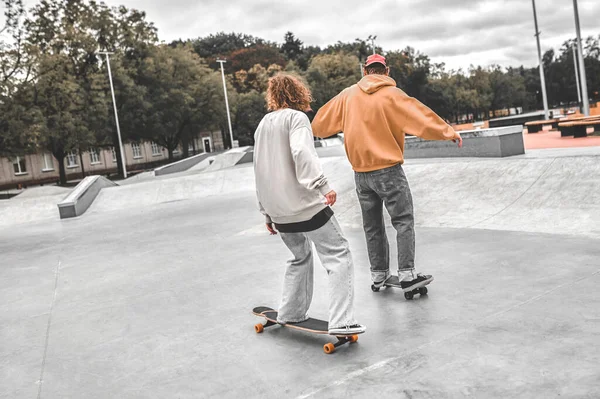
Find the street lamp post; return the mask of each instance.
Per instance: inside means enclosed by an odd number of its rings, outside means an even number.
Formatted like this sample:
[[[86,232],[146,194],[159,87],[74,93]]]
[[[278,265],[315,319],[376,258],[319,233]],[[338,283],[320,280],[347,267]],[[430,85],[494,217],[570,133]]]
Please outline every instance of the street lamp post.
[[[127,179],[127,172],[126,168],[125,155],[121,137],[120,128],[117,109],[115,98],[114,89],[111,70],[110,66],[110,62],[109,55],[114,53],[105,51],[103,52],[97,52],[106,56],[106,60],[109,78],[112,98],[115,117],[116,126],[119,144],[120,149],[122,166],[123,170],[123,177]]]
[[[375,54],[375,46],[374,42],[377,37],[376,34],[375,36],[371,36],[370,39],[371,41],[373,54]]]
[[[580,26],[578,8],[577,0],[573,0],[575,21],[576,30],[577,38],[577,50],[578,54],[579,68],[581,84],[581,94],[583,102],[583,109],[585,117],[590,115],[589,99],[587,88],[587,84],[585,66],[582,48]]]
[[[541,50],[540,41],[539,37],[540,33],[538,29],[537,16],[535,2],[535,0],[532,0],[534,18],[535,28],[535,33],[537,44],[538,55],[539,61],[539,68],[541,84],[543,100],[544,107],[545,119],[548,120],[549,116],[548,103],[546,91],[545,77],[543,69],[543,64]]]
[[[577,52],[575,44],[572,48],[573,52],[573,57],[575,74],[578,98],[578,104],[581,105],[582,99],[581,94],[579,77],[577,59]]]
[[[234,144],[232,129],[230,114],[229,106],[228,101],[228,97],[225,77],[224,70],[224,66],[225,60],[215,60],[220,64],[222,77],[223,85],[227,114],[229,130],[231,143],[231,147],[232,149]]]
[[[375,34],[375,36],[369,35],[369,38],[368,36],[367,41],[371,41],[372,49],[372,54],[374,54],[376,53],[375,49],[375,45],[374,42],[377,37]],[[364,77],[364,73],[362,61],[361,63],[360,61],[359,66],[361,74],[361,77]]]

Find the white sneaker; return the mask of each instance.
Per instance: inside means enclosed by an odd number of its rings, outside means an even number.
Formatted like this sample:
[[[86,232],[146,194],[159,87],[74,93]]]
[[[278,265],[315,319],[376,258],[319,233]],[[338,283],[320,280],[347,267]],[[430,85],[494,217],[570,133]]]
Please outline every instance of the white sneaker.
[[[360,334],[366,332],[366,326],[365,326],[358,324],[353,324],[355,325],[346,326],[338,328],[329,329],[328,332],[331,335],[341,336],[345,335],[349,335]]]

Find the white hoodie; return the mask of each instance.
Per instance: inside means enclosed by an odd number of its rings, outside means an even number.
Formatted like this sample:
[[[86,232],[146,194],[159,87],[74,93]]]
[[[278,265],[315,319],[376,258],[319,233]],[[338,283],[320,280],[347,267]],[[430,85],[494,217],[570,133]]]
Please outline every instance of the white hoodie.
[[[261,212],[266,216],[266,221],[282,224],[294,223],[307,221],[325,208],[324,195],[332,191],[324,174],[314,146],[314,141],[310,121],[304,113],[291,109],[283,109],[266,114],[255,131],[254,166],[257,195]]]

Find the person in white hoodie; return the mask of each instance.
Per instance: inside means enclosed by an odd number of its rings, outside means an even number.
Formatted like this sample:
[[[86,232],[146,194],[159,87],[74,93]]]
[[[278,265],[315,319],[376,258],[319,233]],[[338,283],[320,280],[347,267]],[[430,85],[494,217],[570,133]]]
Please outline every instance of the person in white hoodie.
[[[336,203],[336,192],[331,189],[321,167],[316,151],[310,122],[303,110],[309,109],[311,98],[310,90],[298,79],[288,74],[280,74],[270,79],[266,97],[269,113],[262,119],[255,133],[254,162],[257,195],[260,209],[266,218],[266,227],[273,236],[279,232],[284,243],[292,253],[293,257],[288,263],[285,273],[282,298],[278,313],[278,322],[282,324],[302,322],[308,319],[308,310],[312,301],[314,260],[313,245],[328,275],[329,295],[329,333],[333,335],[348,335],[366,332],[366,328],[355,321],[354,314],[354,267],[349,245],[330,207]]]

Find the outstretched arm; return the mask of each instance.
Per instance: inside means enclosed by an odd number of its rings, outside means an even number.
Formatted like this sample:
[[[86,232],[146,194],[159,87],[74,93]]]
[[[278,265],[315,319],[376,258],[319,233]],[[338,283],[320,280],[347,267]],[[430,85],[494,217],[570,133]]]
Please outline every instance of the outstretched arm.
[[[322,107],[319,110],[312,121],[312,131],[315,136],[321,138],[327,138],[343,131],[343,103],[342,92],[328,102]]]
[[[395,99],[395,107],[396,111],[400,116],[400,128],[406,133],[414,135],[426,140],[449,140],[458,141],[460,147],[462,144],[462,140],[459,134],[439,116],[429,108],[414,98],[403,94]]]

